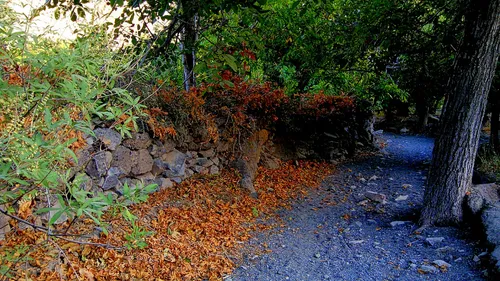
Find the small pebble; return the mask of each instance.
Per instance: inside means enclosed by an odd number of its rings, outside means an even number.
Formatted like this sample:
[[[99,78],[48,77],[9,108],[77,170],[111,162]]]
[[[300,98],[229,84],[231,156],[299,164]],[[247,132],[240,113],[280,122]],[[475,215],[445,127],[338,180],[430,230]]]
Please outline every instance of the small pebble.
[[[444,241],[444,237],[429,237],[424,240],[429,244],[429,245],[434,246]]]
[[[436,267],[428,265],[422,265],[420,268],[420,270],[424,273],[437,273],[438,271],[438,269]]]
[[[434,260],[432,263],[440,267],[451,267],[451,264],[448,263],[442,260]]]

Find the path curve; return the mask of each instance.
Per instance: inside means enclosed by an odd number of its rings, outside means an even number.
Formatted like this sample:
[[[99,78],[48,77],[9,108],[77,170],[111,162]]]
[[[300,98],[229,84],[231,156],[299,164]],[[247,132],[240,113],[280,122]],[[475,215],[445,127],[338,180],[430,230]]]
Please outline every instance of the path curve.
[[[257,235],[246,246],[253,251],[245,257],[243,263],[232,275],[224,279],[228,281],[247,280],[271,281],[285,280],[310,281],[317,280],[438,280],[484,280],[478,262],[474,261],[474,256],[479,254],[475,240],[471,238],[468,230],[449,227],[429,228],[421,235],[413,235],[421,206],[426,170],[432,154],[433,140],[425,137],[385,134],[379,137],[384,146],[379,154],[359,162],[341,165],[336,173],[325,180],[322,187],[294,205],[293,209],[280,211],[276,222],[282,221],[283,226]],[[384,205],[365,200],[366,191],[378,192],[387,196],[388,203]],[[431,264],[436,260],[443,260],[452,266],[441,271]],[[438,238],[443,241],[430,244],[426,238]],[[345,202],[336,202],[345,197]],[[423,273],[435,269],[434,273]],[[393,223],[401,220],[405,223]]]

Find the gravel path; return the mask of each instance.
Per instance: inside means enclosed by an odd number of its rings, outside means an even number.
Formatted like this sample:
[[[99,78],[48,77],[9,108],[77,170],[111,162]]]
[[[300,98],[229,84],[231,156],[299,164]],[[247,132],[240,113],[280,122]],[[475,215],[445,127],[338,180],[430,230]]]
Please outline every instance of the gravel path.
[[[248,248],[253,250],[244,259],[243,264],[227,280],[273,280],[413,280],[483,280],[481,269],[476,256],[480,251],[468,230],[448,227],[430,228],[420,235],[413,234],[422,200],[426,169],[430,160],[433,143],[431,138],[383,134],[379,139],[386,144],[379,155],[353,163],[341,165],[336,174],[326,179],[322,187],[299,202],[292,209],[279,212],[275,222],[283,226],[260,234],[249,242]],[[369,190],[387,195],[387,205],[366,199],[365,194]],[[432,263],[436,260],[446,261],[451,266],[439,270]]]

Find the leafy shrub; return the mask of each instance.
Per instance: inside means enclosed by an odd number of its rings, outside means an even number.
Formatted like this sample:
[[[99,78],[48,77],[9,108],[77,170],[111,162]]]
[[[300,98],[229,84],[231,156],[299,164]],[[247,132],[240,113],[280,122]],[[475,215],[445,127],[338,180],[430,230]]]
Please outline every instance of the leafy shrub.
[[[53,224],[64,215],[72,219],[71,225],[77,219],[89,218],[98,225],[102,225],[101,217],[109,206],[123,210],[127,208],[126,204],[114,200],[111,195],[94,194],[81,189],[81,178],[73,178],[70,169],[77,161],[76,152],[86,144],[85,137],[93,135],[92,119],[99,118],[125,135],[129,135],[137,126],[136,121],[143,113],[144,106],[140,103],[140,99],[125,89],[116,87],[116,81],[131,69],[134,56],[117,54],[107,49],[108,38],[98,29],[94,29],[92,35],[72,42],[53,42],[14,30],[4,19],[0,18],[0,92],[2,96],[0,100],[0,203],[3,213],[7,211],[13,216],[33,222],[32,209],[35,204],[47,207],[39,209],[37,214],[48,213],[48,225],[44,226],[33,224],[36,229],[46,231],[53,235],[58,235]],[[138,202],[144,199],[144,193],[131,198]],[[154,187],[148,186],[143,189],[151,191]]]

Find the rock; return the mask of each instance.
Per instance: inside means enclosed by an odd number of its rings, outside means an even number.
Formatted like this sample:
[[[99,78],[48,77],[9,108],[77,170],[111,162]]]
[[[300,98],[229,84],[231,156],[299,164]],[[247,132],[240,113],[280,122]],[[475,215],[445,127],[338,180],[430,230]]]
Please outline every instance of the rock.
[[[123,173],[120,168],[114,167],[112,167],[108,170],[107,175],[101,187],[104,191],[106,191],[116,187],[120,182],[119,183],[119,178]]]
[[[251,196],[255,198],[257,197],[257,193],[254,187],[253,182],[257,174],[258,164],[260,160],[264,143],[269,139],[269,132],[266,130],[262,130],[254,132],[243,144],[241,152],[239,154],[236,161],[234,161],[234,166],[239,172],[242,177],[240,181],[240,186],[250,191]]]
[[[473,258],[473,261],[476,262],[480,262],[480,258],[479,257],[475,255]]]
[[[185,178],[188,178],[194,175],[195,173],[194,171],[190,169],[186,169],[185,174]]]
[[[491,257],[494,263],[499,274],[500,274],[500,202],[498,202],[493,205],[488,205],[481,215],[486,234],[486,238],[489,243],[494,246],[494,250],[491,254]]]
[[[219,169],[216,165],[212,165],[214,166],[211,166],[209,170],[209,174],[214,175],[218,174],[220,173]]]
[[[157,178],[159,179],[155,179],[155,183],[157,183],[160,189],[164,189],[173,187],[173,183],[170,179],[166,178]]]
[[[80,173],[75,176],[75,180],[77,180],[81,183],[80,184],[79,186],[81,190],[89,191],[91,190],[93,186],[93,182],[92,180],[87,174],[83,173]]]
[[[409,131],[410,130],[406,128],[402,128],[400,131],[401,134],[407,134]]]
[[[402,201],[406,201],[408,199],[408,195],[402,195],[398,196],[395,200],[397,202]]]
[[[123,141],[122,145],[128,148],[133,150],[137,150],[146,149],[151,145],[152,141],[148,133],[133,133],[131,138],[127,139]]]
[[[180,177],[184,176],[186,168],[186,160],[187,156],[183,153],[179,151],[174,149],[174,150],[161,156],[161,160],[165,163],[166,167],[172,172],[171,176],[176,176]]]
[[[387,196],[383,194],[371,191],[366,191],[364,195],[367,198],[375,202],[381,203],[382,204],[386,204],[387,202]]]
[[[436,265],[441,268],[446,268],[451,267],[451,264],[448,263],[442,260],[434,260],[432,263]]]
[[[486,232],[486,237],[489,243],[496,246],[500,246],[500,202],[497,203],[488,207],[484,211],[481,217],[482,217],[483,224]]]
[[[498,273],[500,273],[500,246],[497,246],[491,254],[491,257],[493,261],[497,261],[496,262],[495,266]]]
[[[197,165],[202,166],[206,168],[207,168],[213,165],[213,162],[210,160],[206,158],[198,158],[196,161],[196,163]]]
[[[157,176],[162,174],[167,170],[167,166],[166,165],[163,161],[159,159],[155,159],[153,162],[153,164],[151,172],[154,176]]]
[[[87,149],[83,149],[76,152],[77,160],[77,166],[75,167],[75,171],[80,171],[85,167],[86,167],[91,159],[91,157],[90,153]]]
[[[500,187],[494,183],[488,184],[473,185],[471,189],[470,194],[467,199],[467,205],[474,215],[478,213],[486,206],[495,204],[496,202],[500,201],[500,198],[498,192]]]
[[[131,150],[123,146],[118,146],[114,152],[112,157],[111,166],[120,168],[122,170],[123,174],[127,175],[130,174],[132,167],[136,161],[137,154],[135,153],[133,154]]]
[[[368,181],[372,181],[377,180],[380,178],[378,176],[374,175],[368,179],[370,180]]]
[[[220,154],[220,152],[225,152],[229,151],[230,147],[229,143],[225,141],[219,141],[217,146],[217,150]]]
[[[134,161],[133,166],[131,170],[132,175],[137,175],[144,174],[151,171],[153,166],[153,160],[151,156],[147,150],[145,149],[140,149],[142,150],[132,152],[132,155],[136,155],[135,157],[136,161]]]
[[[429,244],[429,245],[434,246],[444,241],[444,237],[429,237],[424,240]]]
[[[208,168],[201,166],[197,165],[193,167],[192,166],[192,170],[197,173],[202,174],[207,174],[208,172]]]
[[[210,158],[215,156],[215,150],[212,148],[210,148],[210,149],[198,152],[205,158]]]
[[[94,132],[95,136],[110,150],[115,150],[117,146],[121,143],[122,139],[121,135],[119,133],[112,129],[106,128],[98,128],[94,130]]]
[[[435,250],[439,252],[441,253],[445,253],[454,251],[455,249],[449,246],[444,246],[446,247],[442,247]]]
[[[408,222],[405,221],[393,221],[389,224],[393,227],[404,225]]]
[[[180,184],[182,182],[182,178],[180,177],[171,177],[170,180],[178,184]]]
[[[215,158],[211,158],[211,159],[214,164],[215,165],[219,166],[220,162],[220,159],[217,157],[213,157]]]
[[[277,158],[268,154],[263,154],[261,160],[260,159],[261,164],[263,167],[268,169],[275,170],[279,168],[280,166],[280,160]]]
[[[428,265],[422,265],[419,269],[419,271],[425,274],[438,273],[439,271],[436,267]]]
[[[0,241],[4,240],[5,239],[5,235],[11,231],[10,225],[9,222],[10,218],[2,213],[0,213]],[[5,205],[0,205],[0,208],[5,211],[6,209]]]
[[[86,168],[86,173],[93,178],[97,178],[101,177],[105,175],[109,167],[109,163],[108,162],[109,158],[112,158],[104,151],[100,151],[93,156],[91,161],[89,163]]]
[[[136,176],[136,178],[145,182],[150,181],[155,179],[155,174],[154,176],[151,172],[147,172],[147,173],[139,175]]]

